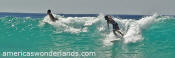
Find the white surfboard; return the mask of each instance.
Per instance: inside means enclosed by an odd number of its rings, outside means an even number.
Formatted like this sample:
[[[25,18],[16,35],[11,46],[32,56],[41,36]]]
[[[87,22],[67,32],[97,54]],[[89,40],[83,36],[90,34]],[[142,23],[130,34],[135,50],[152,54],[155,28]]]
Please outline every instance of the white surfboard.
[[[120,40],[124,38],[123,37],[120,33],[116,32],[115,33],[117,34],[112,33],[115,35],[116,38],[117,39],[110,42],[114,42],[118,40],[119,38]]]

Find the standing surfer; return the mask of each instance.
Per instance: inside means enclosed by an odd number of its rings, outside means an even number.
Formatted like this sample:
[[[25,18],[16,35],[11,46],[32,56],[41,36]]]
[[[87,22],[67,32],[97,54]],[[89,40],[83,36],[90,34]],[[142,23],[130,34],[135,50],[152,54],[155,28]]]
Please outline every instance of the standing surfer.
[[[50,19],[52,20],[50,21],[56,22],[54,21],[59,20],[53,16],[50,9],[49,11],[48,9],[47,14],[48,14]]]
[[[107,19],[107,25],[109,30],[109,23],[113,25],[113,32],[116,36],[117,35],[115,31],[116,31],[122,35],[123,37],[123,34],[118,30],[120,30],[118,25],[112,18],[112,16],[107,15],[103,18],[105,18],[106,21]]]

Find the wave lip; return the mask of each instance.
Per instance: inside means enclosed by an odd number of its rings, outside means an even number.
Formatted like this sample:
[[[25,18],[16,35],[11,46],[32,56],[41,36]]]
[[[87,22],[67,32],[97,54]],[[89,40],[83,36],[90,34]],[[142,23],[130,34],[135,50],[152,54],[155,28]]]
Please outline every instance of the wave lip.
[[[136,20],[130,23],[129,26],[128,30],[125,35],[124,38],[124,40],[125,38],[124,43],[134,42],[133,43],[137,41],[145,39],[142,37],[142,30],[147,28],[152,24],[156,22],[157,20],[158,15],[156,14],[152,15],[154,16],[148,16],[143,18],[139,20]]]

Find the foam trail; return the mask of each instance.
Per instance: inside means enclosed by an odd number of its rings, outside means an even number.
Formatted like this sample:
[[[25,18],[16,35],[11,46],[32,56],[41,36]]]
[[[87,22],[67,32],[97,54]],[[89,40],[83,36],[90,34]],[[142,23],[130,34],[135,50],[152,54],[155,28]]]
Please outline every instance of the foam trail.
[[[51,24],[52,25],[61,32],[63,31],[66,32],[77,33],[84,32],[88,32],[87,29],[88,31],[88,27],[99,21],[99,19],[95,17],[69,17],[65,18],[65,17],[53,14],[53,16],[59,19],[60,20],[55,21],[57,22],[52,22],[48,16],[45,17],[44,20],[41,21],[39,25],[40,26],[42,26],[46,23],[44,22]],[[79,25],[79,27],[75,26],[78,25]]]

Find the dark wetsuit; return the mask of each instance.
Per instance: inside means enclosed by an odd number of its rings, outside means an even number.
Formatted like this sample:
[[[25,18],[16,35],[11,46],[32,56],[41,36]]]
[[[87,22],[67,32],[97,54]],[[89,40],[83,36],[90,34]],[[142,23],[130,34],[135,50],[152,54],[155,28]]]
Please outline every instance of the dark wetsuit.
[[[113,20],[108,20],[108,23],[111,23],[113,26],[113,30],[119,30],[118,24]]]

